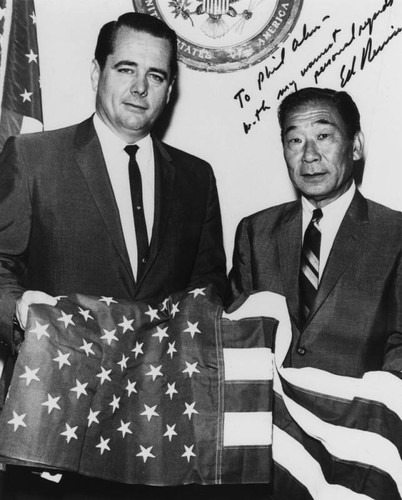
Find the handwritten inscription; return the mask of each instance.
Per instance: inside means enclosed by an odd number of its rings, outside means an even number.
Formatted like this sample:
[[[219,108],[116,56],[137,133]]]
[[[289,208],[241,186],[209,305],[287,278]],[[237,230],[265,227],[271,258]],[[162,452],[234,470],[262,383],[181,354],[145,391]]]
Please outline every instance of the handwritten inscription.
[[[356,39],[355,32],[355,25],[353,22],[351,29],[350,38],[342,45],[340,49],[333,53],[319,68],[315,70],[314,75],[314,79],[316,84],[318,84],[319,78],[329,66],[331,66],[346,49],[353,44]]]
[[[319,30],[322,28],[322,25],[318,25],[313,28],[314,29],[308,30],[306,23],[303,26],[303,31],[301,40],[294,38],[292,42],[292,49],[294,52],[306,41],[311,37]],[[330,18],[329,14],[322,19],[322,22],[324,22]]]
[[[266,65],[264,71],[260,71],[258,77],[258,87],[261,91],[263,82],[268,79],[274,74],[284,65],[285,61],[285,48],[282,48],[280,58],[280,60],[276,66],[270,68]],[[275,57],[276,56],[271,57],[274,59]]]
[[[366,46],[362,50],[360,60],[360,70],[363,70],[367,64],[373,61],[384,49],[391,41],[395,37],[402,33],[402,28],[398,28],[393,30],[390,36],[388,36],[384,42],[377,46],[373,46],[373,41],[371,37],[368,40]],[[341,69],[340,76],[342,89],[348,83],[357,72],[356,65],[357,59],[356,54],[349,65],[344,64]]]
[[[393,6],[394,0],[385,0],[381,8],[373,13],[372,16],[369,16],[364,23],[361,24],[359,28],[359,37],[363,32],[368,26],[369,30],[369,35],[372,35],[373,31],[373,27],[375,22],[381,14],[383,14],[388,8]]]
[[[312,78],[315,84],[319,85],[322,77],[327,71],[335,72],[335,78],[341,88],[345,87],[358,73],[364,71],[402,32],[402,26],[388,26],[385,30],[382,24],[381,33],[376,33],[376,27],[382,15],[392,8],[394,0],[383,0],[382,5],[361,22],[354,20],[349,24],[341,28],[331,25],[331,15],[326,15],[316,24],[304,24],[301,29],[301,33],[290,40],[290,44],[283,45],[277,55],[272,56],[267,63],[256,75],[256,88],[242,88],[234,94],[233,98],[244,114],[247,112],[248,119],[243,121],[242,127],[245,134],[249,134],[254,127],[258,125],[269,110],[278,108],[275,101],[281,100],[285,95],[303,86],[303,80],[307,77]],[[289,61],[294,61],[294,53],[303,52],[313,55],[305,59],[301,68],[296,68],[293,79],[279,85],[276,90],[272,92],[273,80],[279,79]],[[273,102],[269,102],[265,92],[269,92]],[[320,34],[320,44],[313,42]]]

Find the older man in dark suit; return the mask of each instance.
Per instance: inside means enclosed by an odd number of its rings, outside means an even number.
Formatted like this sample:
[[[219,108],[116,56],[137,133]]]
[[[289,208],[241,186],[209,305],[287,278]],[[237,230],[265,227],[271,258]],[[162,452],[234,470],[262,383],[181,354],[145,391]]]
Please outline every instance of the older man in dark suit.
[[[224,296],[227,283],[220,210],[215,180],[211,167],[204,161],[160,142],[151,132],[170,97],[177,71],[177,42],[175,33],[164,22],[146,14],[128,13],[101,28],[92,69],[92,83],[96,96],[96,114],[85,122],[60,130],[11,138],[6,144],[0,160],[0,347],[14,353],[20,336],[16,335],[17,324],[24,330],[29,305],[33,303],[55,304],[55,296],[73,293],[112,296],[116,298],[161,301],[172,292],[213,283],[219,295]],[[40,492],[37,485],[23,488],[29,494],[34,492],[41,498],[60,498],[65,486],[55,494],[49,484],[43,487],[51,492]],[[93,494],[96,499],[108,491],[107,486],[97,483]],[[120,498],[116,485],[111,485],[112,498]],[[17,473],[14,485],[20,487],[24,482]],[[74,491],[81,491],[73,477]],[[39,477],[30,475],[39,484]]]
[[[244,219],[240,224],[237,231],[231,279],[234,295],[266,289],[286,296],[292,323],[293,342],[286,361],[287,366],[320,368],[336,374],[357,377],[370,370],[402,370],[402,214],[364,198],[356,188],[353,178],[354,164],[363,157],[363,135],[360,129],[360,117],[356,105],[347,93],[327,89],[307,88],[285,97],[280,107],[279,115],[285,159],[292,182],[301,195],[301,199],[267,209]]]

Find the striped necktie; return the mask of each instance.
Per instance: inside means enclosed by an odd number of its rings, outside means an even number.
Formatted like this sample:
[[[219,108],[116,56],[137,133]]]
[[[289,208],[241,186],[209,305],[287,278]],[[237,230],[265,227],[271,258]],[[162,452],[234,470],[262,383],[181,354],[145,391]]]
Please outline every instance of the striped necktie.
[[[149,249],[148,238],[142,196],[142,184],[141,175],[138,164],[136,160],[136,154],[138,149],[138,145],[127,145],[124,149],[130,158],[129,163],[129,177],[134,219],[137,244],[138,260],[137,276],[136,278],[138,282],[144,270],[147,261]]]
[[[319,283],[319,263],[320,255],[321,233],[318,224],[323,215],[322,209],[315,209],[312,214],[312,218],[305,232],[301,256],[300,274],[299,279],[300,290],[301,312],[302,319],[306,321],[313,303],[315,299]]]

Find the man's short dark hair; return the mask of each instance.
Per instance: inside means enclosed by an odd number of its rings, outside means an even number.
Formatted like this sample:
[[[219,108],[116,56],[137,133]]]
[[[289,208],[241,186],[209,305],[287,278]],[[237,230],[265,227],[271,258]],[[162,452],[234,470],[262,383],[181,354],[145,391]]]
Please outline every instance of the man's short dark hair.
[[[360,114],[355,103],[349,94],[344,91],[336,91],[331,89],[327,89],[308,87],[297,91],[286,96],[281,103],[278,110],[278,117],[281,130],[282,143],[284,139],[284,123],[289,113],[298,108],[307,104],[325,103],[334,107],[338,112],[344,124],[347,135],[349,139],[353,140],[355,134],[361,130],[360,123]]]
[[[108,56],[113,53],[116,38],[119,28],[126,27],[139,32],[147,33],[155,37],[165,39],[169,41],[171,48],[170,73],[170,81],[172,81],[177,73],[177,37],[175,31],[170,28],[166,23],[155,17],[147,14],[133,12],[129,12],[120,16],[116,21],[112,21],[104,25],[99,32],[95,53],[95,57],[101,70],[103,70]]]

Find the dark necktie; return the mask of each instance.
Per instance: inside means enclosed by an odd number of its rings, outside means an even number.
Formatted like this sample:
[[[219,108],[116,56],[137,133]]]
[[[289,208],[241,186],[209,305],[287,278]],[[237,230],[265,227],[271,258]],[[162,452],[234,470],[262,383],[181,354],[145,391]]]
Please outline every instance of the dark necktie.
[[[302,320],[305,320],[308,316],[313,303],[315,299],[319,283],[319,262],[320,256],[321,234],[318,224],[323,215],[322,209],[314,209],[312,218],[305,232],[301,255],[300,274],[299,278],[300,290],[301,312]]]
[[[141,175],[138,164],[136,160],[136,154],[138,149],[138,145],[127,145],[124,149],[130,158],[129,163],[129,177],[133,211],[138,255],[137,282],[138,282],[144,270],[147,261],[149,248],[142,194],[142,186]]]

